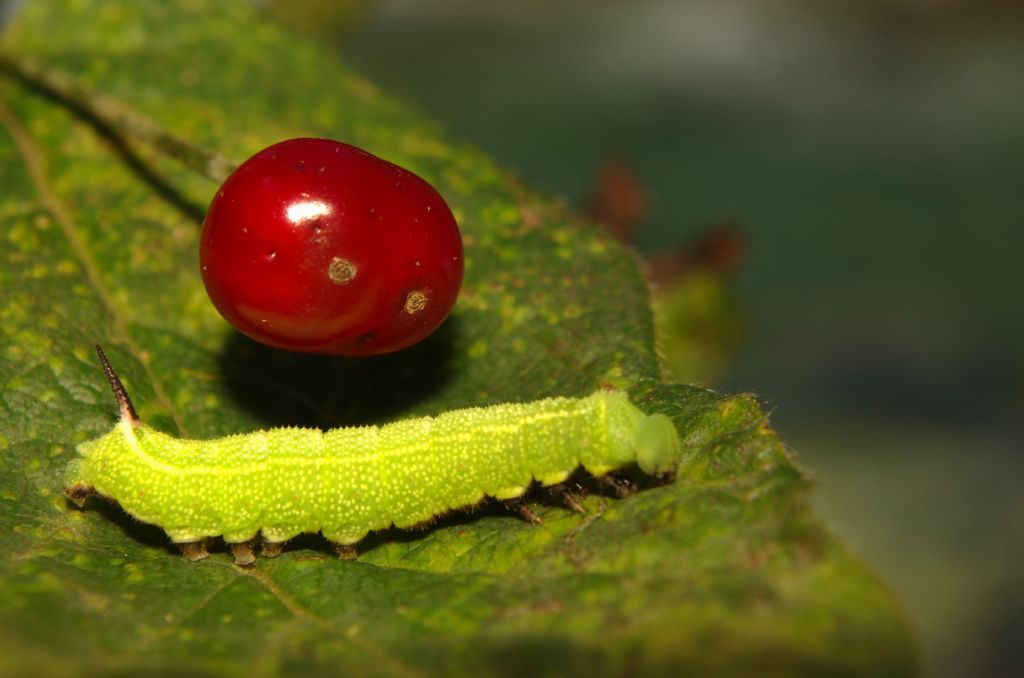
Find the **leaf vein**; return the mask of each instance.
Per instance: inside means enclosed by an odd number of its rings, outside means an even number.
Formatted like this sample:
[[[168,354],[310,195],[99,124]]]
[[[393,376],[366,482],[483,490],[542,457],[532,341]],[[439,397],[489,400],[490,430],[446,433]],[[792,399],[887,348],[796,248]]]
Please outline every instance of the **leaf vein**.
[[[16,115],[4,101],[0,99],[0,121],[6,128],[25,164],[40,201],[63,233],[84,271],[87,280],[112,319],[115,336],[125,344],[135,356],[141,356],[142,352],[131,337],[126,320],[103,281],[94,258],[76,230],[71,215],[51,189],[43,164],[42,153]],[[187,429],[178,411],[174,408],[161,383],[145,361],[140,360],[144,370],[153,387],[156,397],[175,422],[182,436],[188,437]]]

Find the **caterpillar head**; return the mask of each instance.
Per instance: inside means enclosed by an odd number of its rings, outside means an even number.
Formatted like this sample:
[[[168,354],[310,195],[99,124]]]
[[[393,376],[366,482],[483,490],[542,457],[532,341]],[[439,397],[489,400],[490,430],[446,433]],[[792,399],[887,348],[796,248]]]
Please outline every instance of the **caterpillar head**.
[[[678,461],[680,453],[680,442],[674,425],[668,417],[662,414],[655,414],[642,417],[636,426],[636,455],[637,463],[644,472],[650,475],[661,475],[673,471]]]

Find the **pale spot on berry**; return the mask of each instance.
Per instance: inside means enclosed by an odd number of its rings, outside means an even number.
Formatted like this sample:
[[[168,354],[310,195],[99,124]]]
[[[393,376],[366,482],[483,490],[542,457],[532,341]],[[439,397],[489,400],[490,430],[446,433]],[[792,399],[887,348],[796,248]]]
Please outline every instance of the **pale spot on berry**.
[[[331,261],[328,271],[328,276],[332,282],[339,285],[343,285],[348,283],[356,277],[357,271],[356,266],[349,260],[339,257],[334,257]]]
[[[404,311],[410,315],[415,314],[423,310],[427,305],[428,300],[426,295],[422,292],[417,290],[409,293],[406,298],[404,306]]]

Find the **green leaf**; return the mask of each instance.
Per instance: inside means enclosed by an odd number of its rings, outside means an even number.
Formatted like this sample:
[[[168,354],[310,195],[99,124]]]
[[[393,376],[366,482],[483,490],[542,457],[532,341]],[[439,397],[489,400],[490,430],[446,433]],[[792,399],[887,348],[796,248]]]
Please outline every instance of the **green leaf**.
[[[133,673],[156,669],[239,675],[293,671],[369,674],[698,672],[702,674],[906,674],[913,670],[911,642],[902,609],[878,581],[813,519],[807,505],[808,486],[754,400],[659,381],[646,288],[635,257],[557,204],[528,191],[476,150],[444,140],[442,132],[344,67],[333,53],[254,16],[246,3],[35,1],[25,4],[4,34],[5,52],[70,74],[85,89],[121,100],[175,135],[238,159],[287,136],[322,135],[354,143],[423,175],[446,196],[465,232],[466,286],[451,318],[431,340],[397,355],[359,361],[285,354],[256,345],[232,332],[208,303],[198,274],[196,249],[201,215],[216,185],[158,149],[117,134],[17,78],[0,78],[0,221],[0,351],[0,644],[4,673]],[[280,557],[241,570],[223,550],[198,565],[184,561],[156,528],[135,523],[116,507],[97,502],[77,511],[61,496],[60,477],[77,444],[110,430],[115,408],[90,347],[103,343],[147,422],[196,439],[281,424],[334,425],[384,421],[468,405],[585,393],[606,384],[627,388],[643,409],[668,413],[678,426],[686,448],[676,482],[646,487],[626,499],[590,494],[584,516],[544,503],[535,506],[545,523],[536,527],[498,510],[447,516],[425,532],[386,532],[364,543],[359,561],[340,561],[318,537],[301,538]]]

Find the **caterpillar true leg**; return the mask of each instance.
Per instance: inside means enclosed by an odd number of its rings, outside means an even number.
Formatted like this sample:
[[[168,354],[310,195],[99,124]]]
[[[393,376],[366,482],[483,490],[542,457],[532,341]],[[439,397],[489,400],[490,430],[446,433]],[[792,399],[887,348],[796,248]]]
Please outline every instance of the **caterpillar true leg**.
[[[612,492],[617,498],[623,498],[632,494],[635,489],[634,484],[629,480],[613,474],[607,474],[597,479],[601,487]]]
[[[529,507],[523,498],[516,498],[515,499],[505,500],[504,503],[507,509],[517,513],[524,519],[533,524],[540,524],[543,522],[541,518],[529,508]]]
[[[555,493],[568,508],[578,513],[585,514],[586,510],[578,503],[576,496],[566,485],[562,484],[551,486],[550,490]]]

